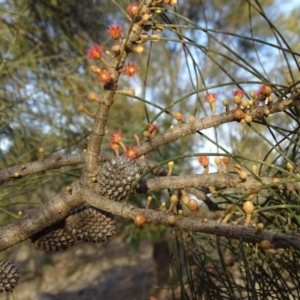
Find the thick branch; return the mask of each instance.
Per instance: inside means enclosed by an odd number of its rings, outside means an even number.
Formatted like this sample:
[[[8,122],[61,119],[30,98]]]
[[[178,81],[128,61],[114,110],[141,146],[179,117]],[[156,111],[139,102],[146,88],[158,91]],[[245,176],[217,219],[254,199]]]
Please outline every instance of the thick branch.
[[[179,189],[189,187],[197,187],[206,188],[213,187],[217,190],[225,189],[230,188],[240,188],[244,189],[248,191],[261,188],[263,184],[264,185],[272,185],[272,188],[276,189],[285,190],[300,190],[300,182],[292,182],[295,180],[291,178],[276,178],[281,181],[286,181],[287,183],[276,182],[274,178],[260,177],[261,182],[250,176],[248,176],[246,180],[242,182],[237,174],[199,174],[193,175],[171,176],[149,179],[145,181],[141,188],[141,192],[154,191],[158,191],[169,188],[170,189]]]
[[[73,165],[79,164],[83,164],[85,161],[85,153],[77,153],[79,154],[61,155],[55,155],[49,158],[21,165],[14,166],[1,170],[0,171],[0,184],[5,182],[22,178],[26,177],[26,176],[38,174],[47,171]],[[101,152],[98,160],[104,162],[109,160],[114,156],[113,152]]]
[[[7,249],[29,238],[33,235],[42,230],[63,219],[69,215],[70,211],[76,208],[82,204],[83,200],[79,191],[80,187],[79,181],[71,186],[72,190],[72,195],[65,191],[63,191],[48,202],[43,205],[39,208],[32,211],[17,221],[16,223],[10,224],[0,229],[0,251]]]
[[[190,124],[181,124],[174,128],[168,130],[151,138],[148,142],[143,143],[135,148],[140,155],[144,155],[169,143],[177,140],[183,137],[197,132],[205,129],[218,126],[222,124],[236,121],[234,117],[232,112],[228,112],[213,116],[206,117],[196,121]],[[296,94],[292,99],[288,99],[275,102],[270,110],[270,114],[281,112],[288,108],[298,106],[300,105],[300,96]],[[252,110],[254,111],[247,113],[254,119],[258,119],[264,117],[264,107],[259,107]]]
[[[82,152],[81,154],[69,155],[57,155],[50,158],[26,164],[14,166],[0,171],[0,184],[12,180],[35,174],[52,169],[57,169],[62,167],[81,163],[85,162],[86,157]],[[224,123],[234,121],[231,114],[224,113],[217,116],[210,117],[199,120],[191,124],[185,124],[169,130],[153,138],[148,142],[146,142],[136,147],[139,152],[144,154],[152,151],[166,144],[176,140],[186,135],[193,133],[197,131]],[[284,107],[284,101],[274,103],[271,113],[281,112]],[[103,152],[99,157],[97,161],[106,161],[112,157],[112,154]],[[251,116],[257,118],[263,116],[263,112],[262,108],[258,108],[251,113]],[[294,100],[294,102],[286,107],[300,105],[300,100]]]
[[[29,238],[38,232],[65,218],[71,211],[85,202],[95,207],[114,214],[133,219],[139,214],[144,214],[148,223],[171,227],[168,221],[168,216],[164,212],[147,209],[134,208],[125,203],[121,203],[110,200],[98,194],[93,190],[81,186],[80,182],[76,182],[72,186],[72,194],[64,191],[42,206],[26,215],[15,223],[6,226],[0,229],[0,251],[7,249]],[[259,233],[253,228],[235,225],[224,224],[212,221],[187,217],[181,219],[177,215],[176,220],[176,224],[171,226],[179,230],[195,232],[200,232],[222,236],[234,239],[241,239],[245,242],[258,243],[264,240],[268,240],[278,248],[288,248],[291,244],[300,250],[300,239],[298,235],[280,234],[265,230]]]
[[[250,243],[259,243],[264,240],[268,240],[273,244],[274,248],[287,248],[291,246],[291,244],[298,249],[300,249],[300,235],[286,234],[276,233],[271,231],[265,230],[258,232],[255,228],[238,225],[224,224],[204,219],[185,217],[181,219],[177,215],[175,225],[170,225],[168,221],[169,214],[165,214],[164,212],[147,209],[134,208],[126,203],[121,203],[109,200],[94,193],[94,191],[89,189],[83,189],[81,192],[86,202],[95,207],[112,213],[127,218],[135,219],[138,214],[142,214],[146,217],[147,223],[150,223],[175,228],[182,231],[196,232],[200,232],[219,236],[223,236],[231,239],[235,239]]]
[[[140,39],[140,34],[142,31],[142,23],[137,21],[133,26],[128,38],[124,46],[125,51],[121,52],[121,56],[113,58],[109,64],[108,69],[112,76],[113,80],[110,84],[104,85],[104,91],[101,98],[102,103],[99,104],[97,112],[95,116],[95,120],[93,128],[88,145],[83,175],[88,177],[95,176],[98,169],[98,160],[100,152],[100,149],[103,137],[105,134],[105,128],[108,117],[110,107],[113,103],[113,99],[115,92],[117,88],[117,84],[120,76],[120,70],[123,66],[133,44]],[[149,14],[150,10],[149,8],[151,4],[153,5],[154,0],[146,0],[143,5],[141,9],[141,13],[145,14]]]

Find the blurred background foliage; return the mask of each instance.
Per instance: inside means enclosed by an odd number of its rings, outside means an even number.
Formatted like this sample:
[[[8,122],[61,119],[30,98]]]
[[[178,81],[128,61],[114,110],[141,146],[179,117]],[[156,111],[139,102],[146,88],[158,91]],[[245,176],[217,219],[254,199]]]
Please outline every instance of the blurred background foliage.
[[[169,7],[163,14],[154,14],[153,18],[158,27],[164,27],[160,43],[145,43],[145,53],[139,56],[129,55],[128,59],[138,63],[138,76],[130,79],[120,77],[119,89],[133,88],[138,96],[164,108],[159,109],[133,98],[117,95],[107,125],[110,134],[119,129],[124,132],[126,145],[135,145],[133,134],[141,135],[148,123],[153,121],[162,131],[177,123],[171,116],[176,111],[180,111],[187,119],[191,114],[199,118],[211,115],[211,111],[204,98],[207,93],[218,93],[217,113],[225,111],[221,100],[228,99],[233,109],[233,90],[240,89],[256,92],[262,83],[272,83],[277,96],[288,96],[288,85],[297,86],[299,78],[299,4],[293,1],[283,9],[278,9],[281,2],[273,0],[256,1],[216,0],[209,1],[179,0],[175,10]],[[77,106],[81,104],[92,112],[96,109],[95,104],[87,101],[87,94],[92,91],[101,96],[102,88],[97,79],[89,70],[91,63],[86,57],[86,50],[94,43],[101,43],[107,50],[114,44],[105,31],[110,24],[122,24],[125,33],[129,26],[129,22],[124,12],[129,1],[103,1],[99,0],[77,1],[71,0],[31,1],[1,0],[0,5],[0,83],[0,168],[34,161],[40,158],[39,147],[45,148],[45,158],[55,154],[77,153],[85,149],[93,120],[77,111]],[[147,157],[159,161],[194,152],[201,152],[211,155],[222,153],[236,154],[235,163],[241,163],[250,169],[252,163],[249,158],[255,161],[261,175],[275,174],[269,164],[284,168],[287,158],[299,165],[299,112],[296,108],[261,120],[257,120],[249,125],[225,124],[218,128],[210,129],[165,146]],[[50,199],[62,188],[80,176],[82,166],[71,166],[2,185],[0,192],[1,225],[13,221],[19,209],[24,212]],[[125,227],[125,239],[136,247],[141,239],[148,237],[155,245],[160,240],[156,237],[170,235],[165,229],[138,230],[130,225]],[[272,190],[272,196],[257,197],[257,205],[281,204],[291,198],[297,204],[300,196],[281,193]],[[298,211],[276,211],[270,208],[271,217],[259,216],[270,226],[274,217],[281,221],[279,228],[287,224],[286,220],[298,218]],[[176,173],[202,172],[195,159],[190,158],[176,161]],[[226,196],[214,196],[215,200],[226,204],[237,201],[239,194],[226,192]],[[159,206],[160,201],[168,201],[165,193],[157,193],[155,206]],[[134,202],[145,204],[145,196],[134,196]],[[108,150],[108,137],[102,145],[102,150]],[[240,245],[232,245],[233,253]],[[283,176],[281,172],[277,170],[277,176]],[[216,170],[212,164],[212,171]]]

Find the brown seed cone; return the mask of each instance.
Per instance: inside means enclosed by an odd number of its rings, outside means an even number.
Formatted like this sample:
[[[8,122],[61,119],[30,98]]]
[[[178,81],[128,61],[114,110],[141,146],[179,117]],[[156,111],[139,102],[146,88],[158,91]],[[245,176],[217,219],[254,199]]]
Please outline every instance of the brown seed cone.
[[[66,228],[65,219],[39,232],[30,238],[33,244],[34,243],[36,248],[46,251],[51,252],[60,251],[65,250],[74,245],[75,239],[73,236]]]
[[[101,188],[101,194],[113,200],[117,201],[121,201],[125,199],[132,184],[136,181],[139,176],[140,172],[140,168],[134,160],[123,156],[121,157],[117,157],[106,163],[101,170],[98,176],[98,181]]]
[[[36,248],[50,252],[65,250],[74,245],[75,241],[96,242],[106,242],[115,232],[115,226],[111,214],[105,212],[92,207],[88,207],[82,206],[73,211],[67,218],[51,226],[31,237],[31,241],[35,244]]]
[[[75,212],[66,219],[66,227],[75,239],[79,241],[92,242],[96,243],[99,242],[105,242],[110,239],[113,234],[115,234],[115,224],[112,218],[112,215],[108,213],[92,207],[88,207]]]
[[[14,287],[18,284],[19,278],[20,277],[17,269],[14,264],[8,261],[0,261],[0,293],[5,292],[3,291],[8,292],[14,289]]]

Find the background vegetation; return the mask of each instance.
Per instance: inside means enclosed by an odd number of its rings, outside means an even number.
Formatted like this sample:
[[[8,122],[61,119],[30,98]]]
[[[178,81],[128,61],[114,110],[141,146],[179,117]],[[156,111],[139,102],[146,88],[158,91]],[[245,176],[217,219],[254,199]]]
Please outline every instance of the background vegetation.
[[[160,35],[159,43],[147,42],[142,56],[130,54],[129,58],[138,64],[138,74],[132,78],[120,77],[118,90],[134,88],[136,97],[116,95],[107,124],[108,135],[104,139],[101,150],[109,151],[109,135],[118,130],[123,132],[125,145],[135,145],[134,134],[141,135],[149,123],[156,123],[160,133],[179,123],[173,118],[173,112],[180,111],[187,121],[191,115],[199,119],[212,115],[205,97],[208,93],[217,93],[216,115],[225,111],[222,100],[227,99],[233,109],[233,91],[243,89],[246,93],[245,98],[250,98],[250,91],[257,92],[262,83],[273,85],[274,99],[287,98],[293,93],[298,93],[299,69],[298,17],[300,9],[297,3],[278,10],[279,1],[224,1],[220,0],[206,1],[178,1],[175,8],[168,6],[160,13],[153,13],[153,23],[161,32],[148,31]],[[122,24],[125,36],[131,25],[126,12],[128,1],[24,1],[2,0],[0,4],[0,74],[1,78],[0,101],[0,169],[24,164],[52,156],[80,153],[86,148],[94,120],[78,112],[79,104],[91,111],[95,111],[95,104],[86,100],[89,92],[102,93],[103,87],[89,69],[91,63],[86,56],[86,50],[96,42],[109,49],[114,43],[107,33],[108,25]],[[152,225],[139,228],[129,220],[117,218],[121,243],[129,243],[136,252],[140,243],[146,238],[153,246],[154,259],[159,263],[158,251],[170,256],[170,260],[164,258],[165,268],[157,269],[157,286],[168,290],[168,296],[177,299],[262,299],[297,299],[299,292],[298,251],[283,249],[263,252],[254,245],[201,233],[178,232]],[[293,178],[299,182],[299,104],[280,113],[254,120],[250,124],[230,123],[206,129],[168,144],[149,154],[145,157],[161,163],[174,158],[175,163],[174,174],[203,173],[196,156],[234,155],[231,165],[240,164],[253,176],[252,164],[257,166],[257,177]],[[4,226],[15,221],[21,211],[23,215],[54,197],[58,192],[81,176],[82,163],[41,173],[28,177],[3,183],[0,190],[0,225]],[[299,190],[278,190],[274,186],[256,191],[253,202],[258,208],[254,223],[264,223],[265,228],[277,232],[297,232],[299,228]],[[233,220],[243,222],[242,201],[255,190],[226,189],[219,191],[211,190],[206,193],[225,210],[232,203],[239,207]],[[153,206],[158,208],[161,202],[169,202],[168,192],[153,193]],[[200,214],[202,218],[219,219],[220,215],[209,211],[203,203]],[[140,206],[145,206],[146,195],[134,195],[130,201]],[[18,248],[14,247],[3,253],[3,257],[17,257]],[[210,169],[213,174],[217,169],[211,157]],[[135,295],[136,299],[147,299],[145,294]],[[294,167],[287,171],[287,161]]]

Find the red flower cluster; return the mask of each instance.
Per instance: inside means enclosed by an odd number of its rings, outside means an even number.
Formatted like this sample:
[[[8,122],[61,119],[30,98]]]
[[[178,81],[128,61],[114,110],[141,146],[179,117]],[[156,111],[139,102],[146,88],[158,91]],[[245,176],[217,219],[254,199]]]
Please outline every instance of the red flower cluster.
[[[120,25],[110,25],[107,31],[107,32],[113,39],[117,40],[121,38],[122,37],[123,29]]]
[[[137,159],[138,157],[138,152],[135,147],[128,147],[125,152],[125,156],[132,159]]]
[[[109,145],[111,149],[116,150],[117,150],[122,142],[122,140],[123,136],[124,136],[122,132],[118,131],[119,132],[116,132],[110,136],[110,141]]]
[[[113,79],[110,72],[108,70],[104,69],[102,69],[98,74],[99,81],[105,84],[109,83],[113,81]]]
[[[94,44],[89,50],[88,48],[87,55],[87,56],[89,59],[96,60],[101,58],[103,50],[103,46],[102,46],[98,44]]]
[[[139,4],[137,3],[133,3],[129,5],[126,10],[127,10],[128,14],[132,17],[133,17],[137,14],[139,6]]]
[[[137,65],[135,63],[131,62],[129,62],[125,67],[124,65],[123,72],[124,74],[130,77],[134,77],[132,76],[136,75],[137,71]]]

